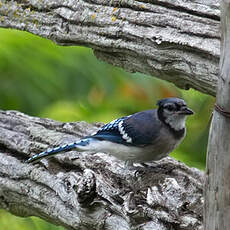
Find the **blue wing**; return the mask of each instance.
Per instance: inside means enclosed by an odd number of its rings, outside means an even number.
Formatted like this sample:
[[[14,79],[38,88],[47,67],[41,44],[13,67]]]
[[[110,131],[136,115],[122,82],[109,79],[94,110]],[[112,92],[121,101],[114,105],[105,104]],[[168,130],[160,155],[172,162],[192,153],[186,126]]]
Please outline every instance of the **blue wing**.
[[[155,142],[159,134],[162,127],[162,125],[158,118],[156,110],[148,110],[140,112],[139,112],[135,114],[128,119],[124,121],[122,125],[127,135],[131,137],[133,145],[137,146],[141,146],[150,145]]]
[[[155,141],[159,133],[160,127],[158,119],[156,114],[156,110],[149,110],[137,113],[132,115],[120,118],[113,121],[105,125],[100,129],[98,131],[95,135],[92,135],[92,137],[101,140],[105,140],[126,145],[141,146],[150,144]]]
[[[119,118],[110,122],[111,123],[106,124],[98,130],[96,134],[92,135],[91,137],[95,138],[99,140],[105,140],[117,143],[128,145],[132,144],[128,142],[122,137],[122,136],[120,132],[120,126],[119,124],[123,123],[125,120],[132,116],[132,115],[128,116],[127,116]]]
[[[106,131],[110,131],[117,130],[120,122],[122,122],[128,118],[132,116],[132,115],[128,116],[127,116],[116,119],[106,124],[102,127],[99,129],[97,133]]]

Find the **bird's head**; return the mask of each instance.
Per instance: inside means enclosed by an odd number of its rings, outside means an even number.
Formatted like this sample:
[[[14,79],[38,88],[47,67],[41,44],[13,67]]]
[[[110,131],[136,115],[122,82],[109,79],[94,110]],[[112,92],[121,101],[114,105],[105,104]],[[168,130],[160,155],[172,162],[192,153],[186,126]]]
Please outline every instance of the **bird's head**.
[[[158,112],[158,116],[161,121],[168,125],[173,129],[177,131],[181,130],[185,128],[185,121],[187,116],[190,115],[194,114],[194,112],[189,108],[187,106],[184,100],[179,98],[164,98],[166,99],[159,100],[157,103],[158,107],[159,105]]]

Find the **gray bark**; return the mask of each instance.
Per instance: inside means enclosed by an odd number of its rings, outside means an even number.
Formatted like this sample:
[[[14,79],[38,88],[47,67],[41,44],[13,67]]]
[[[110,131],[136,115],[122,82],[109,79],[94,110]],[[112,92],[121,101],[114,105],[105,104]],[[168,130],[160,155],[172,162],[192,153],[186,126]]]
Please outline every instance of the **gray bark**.
[[[210,131],[208,150],[207,167],[207,177],[205,185],[205,199],[206,199],[204,212],[205,216],[205,230],[228,230],[230,225],[230,215],[229,200],[230,182],[229,178],[230,160],[230,156],[229,152],[230,148],[229,136],[230,124],[230,117],[227,117],[216,111],[214,111],[212,123]],[[221,27],[222,29],[221,52],[219,81],[217,95],[217,105],[221,107],[224,111],[230,112],[230,0],[223,0],[222,3]]]
[[[98,129],[102,124],[89,124],[85,122],[65,123],[28,116],[14,111],[0,111],[0,207],[22,217],[35,215],[55,224],[64,226],[68,229],[96,229],[125,230],[132,229],[145,230],[149,229],[153,230],[195,230],[202,229],[202,217],[203,199],[202,195],[203,179],[203,173],[194,168],[190,168],[183,164],[169,157],[151,164],[149,168],[145,170],[140,165],[137,172],[124,168],[124,162],[119,161],[108,155],[100,153],[92,154],[73,151],[61,154],[49,159],[45,159],[35,165],[23,163],[24,159],[49,147],[71,142]]]
[[[127,0],[30,0],[23,1],[19,0],[1,0],[0,5],[0,27],[13,28],[24,30],[49,39],[60,45],[80,45],[93,48],[95,54],[99,59],[123,68],[128,71],[135,72],[140,72],[167,80],[182,88],[187,89],[191,87],[200,91],[211,95],[215,95],[217,82],[219,57],[220,37],[219,24],[220,26],[219,7],[219,0],[198,0],[194,1],[188,0],[156,0],[152,1],[148,0],[141,1]]]

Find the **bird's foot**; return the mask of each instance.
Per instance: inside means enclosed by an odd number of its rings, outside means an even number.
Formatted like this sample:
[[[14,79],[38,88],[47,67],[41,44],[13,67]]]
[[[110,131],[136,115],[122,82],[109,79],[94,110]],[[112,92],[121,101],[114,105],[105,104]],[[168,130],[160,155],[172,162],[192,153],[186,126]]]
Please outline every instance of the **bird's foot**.
[[[175,166],[168,167],[170,166],[168,165],[163,165],[159,163],[155,162],[152,162],[148,164],[146,163],[141,163],[139,164],[143,167],[134,167],[136,171],[135,174],[136,177],[141,176],[145,174],[153,173],[157,174],[168,174],[172,172],[175,168]]]

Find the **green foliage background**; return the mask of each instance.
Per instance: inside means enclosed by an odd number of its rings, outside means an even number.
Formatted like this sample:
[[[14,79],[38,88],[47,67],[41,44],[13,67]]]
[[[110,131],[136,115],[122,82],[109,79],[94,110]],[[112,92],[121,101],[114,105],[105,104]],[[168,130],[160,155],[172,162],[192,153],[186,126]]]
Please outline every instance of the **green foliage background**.
[[[183,97],[196,114],[188,119],[187,126],[187,136],[185,140],[171,156],[180,160],[191,166],[204,169],[208,132],[208,125],[214,101],[214,98],[200,93],[194,90],[184,91],[177,88],[172,84],[144,75],[138,73],[134,74],[127,73],[120,69],[99,61],[94,57],[91,49],[80,47],[60,47],[49,41],[24,32],[0,29],[0,109],[7,110],[17,110],[33,116],[47,117],[61,121],[73,121],[84,120],[89,122],[98,121],[107,122],[118,117],[126,115],[142,110],[154,108],[157,100],[161,98],[173,96],[179,97]],[[43,230],[47,229],[54,230],[59,230],[63,228],[52,225],[34,217],[21,219],[23,218],[16,217],[0,209],[0,230]]]

